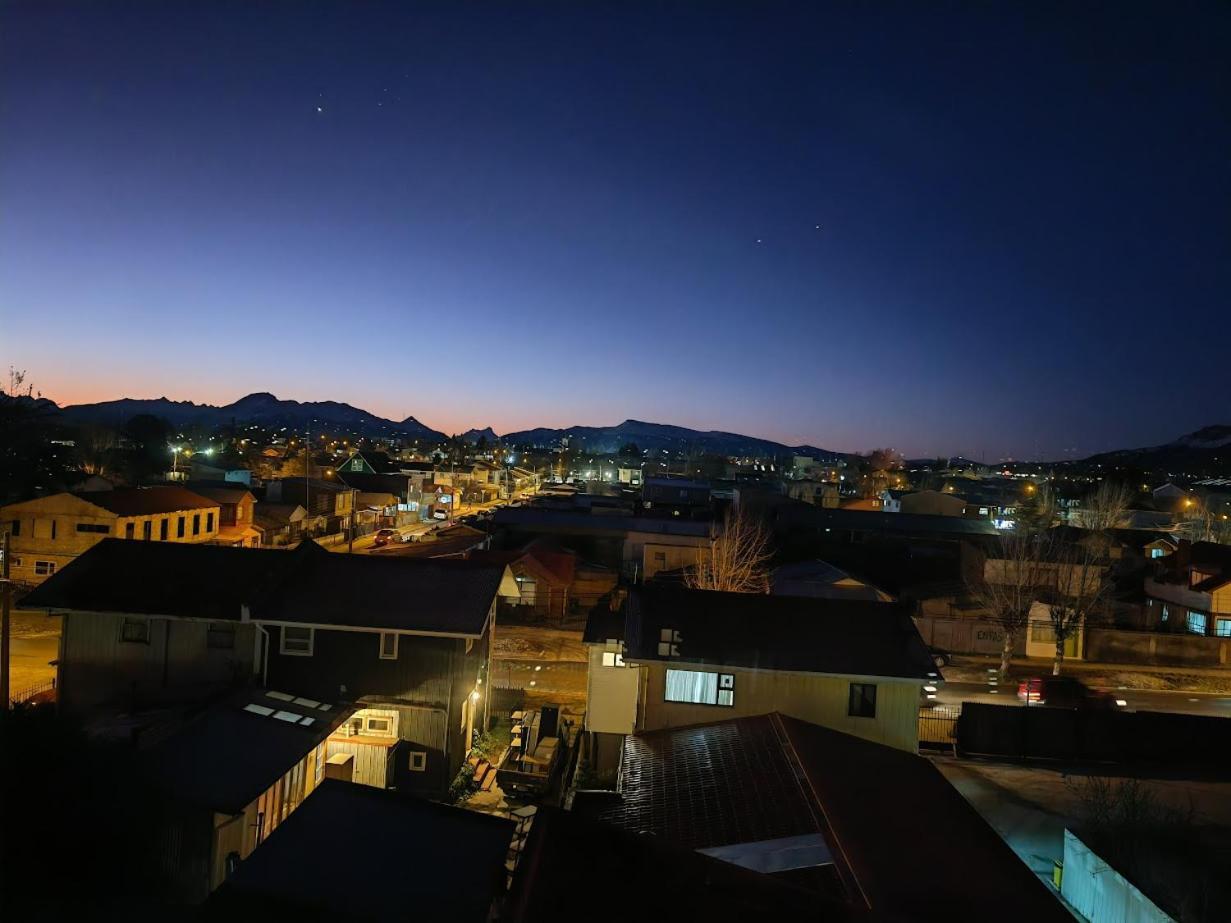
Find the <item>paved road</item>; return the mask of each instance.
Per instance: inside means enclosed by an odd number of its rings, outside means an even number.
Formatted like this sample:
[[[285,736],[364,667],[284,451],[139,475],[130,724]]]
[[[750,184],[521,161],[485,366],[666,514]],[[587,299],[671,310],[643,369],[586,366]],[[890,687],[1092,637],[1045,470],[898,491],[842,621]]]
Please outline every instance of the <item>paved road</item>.
[[[1231,718],[1231,696],[1224,694],[1208,694],[1188,692],[1168,692],[1120,689],[1107,689],[1119,699],[1125,701],[1127,710],[1150,711],[1210,715]],[[1016,697],[1017,682],[1011,681],[1002,685],[1002,691],[992,692],[996,687],[987,684],[965,683],[945,683],[939,689],[936,700],[938,704],[952,705],[967,701],[985,702],[993,704],[1022,705]]]

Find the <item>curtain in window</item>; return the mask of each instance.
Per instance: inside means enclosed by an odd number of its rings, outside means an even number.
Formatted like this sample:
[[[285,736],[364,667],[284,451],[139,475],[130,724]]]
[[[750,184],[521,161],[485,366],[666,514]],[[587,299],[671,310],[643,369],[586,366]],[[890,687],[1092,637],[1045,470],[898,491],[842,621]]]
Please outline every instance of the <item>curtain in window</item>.
[[[703,704],[717,704],[718,673],[702,672],[668,669],[666,673],[666,692],[665,697],[667,701]]]

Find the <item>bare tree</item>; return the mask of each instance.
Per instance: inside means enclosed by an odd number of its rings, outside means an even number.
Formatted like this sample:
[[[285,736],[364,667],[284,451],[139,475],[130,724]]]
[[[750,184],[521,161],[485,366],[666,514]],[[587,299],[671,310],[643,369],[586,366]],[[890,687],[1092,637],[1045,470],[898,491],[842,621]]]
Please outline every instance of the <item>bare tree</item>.
[[[768,593],[768,564],[770,556],[768,534],[759,522],[747,513],[730,511],[725,518],[722,530],[712,536],[707,547],[702,550],[697,564],[685,577],[685,585],[691,588],[747,593]]]
[[[1047,583],[1048,573],[1049,543],[1045,536],[1031,532],[1007,534],[1001,541],[998,557],[987,558],[981,577],[972,588],[973,595],[1004,634],[1000,667],[1001,679],[1007,676],[1017,639],[1028,626],[1031,608],[1038,597],[1039,588]]]
[[[1110,588],[1108,551],[1110,546],[1105,533],[1092,533],[1077,542],[1055,543],[1049,566],[1052,590],[1048,606],[1049,619],[1055,640],[1055,650],[1052,673],[1059,676],[1064,659],[1066,642],[1090,622],[1093,614],[1101,607]]]
[[[1104,480],[1092,494],[1086,498],[1079,517],[1081,526],[1094,533],[1104,534],[1127,525],[1129,517],[1129,504],[1134,494],[1124,485]]]

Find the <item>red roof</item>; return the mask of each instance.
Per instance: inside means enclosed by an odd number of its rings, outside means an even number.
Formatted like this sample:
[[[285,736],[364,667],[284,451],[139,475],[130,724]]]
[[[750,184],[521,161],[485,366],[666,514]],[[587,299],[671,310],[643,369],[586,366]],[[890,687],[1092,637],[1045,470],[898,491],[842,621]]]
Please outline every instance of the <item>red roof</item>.
[[[155,515],[193,509],[219,509],[219,503],[180,486],[156,486],[152,487],[122,488],[76,495],[84,501],[103,508],[120,516]]]

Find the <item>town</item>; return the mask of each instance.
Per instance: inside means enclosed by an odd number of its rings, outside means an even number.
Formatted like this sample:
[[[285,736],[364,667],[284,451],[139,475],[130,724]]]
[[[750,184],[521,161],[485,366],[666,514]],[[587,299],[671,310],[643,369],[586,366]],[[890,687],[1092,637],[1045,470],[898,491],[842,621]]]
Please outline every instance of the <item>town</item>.
[[[1082,2],[498,0],[8,0],[0,5],[0,921],[438,923],[988,923],[1229,923],[1231,911],[1231,401],[1216,341],[1231,305],[1231,2]]]
[[[10,786],[30,797],[9,814],[19,831],[46,815],[94,818],[125,805],[110,829],[82,832],[80,851],[114,836],[127,848],[101,861],[111,899],[142,912],[248,916],[310,907],[346,918],[399,919],[404,890],[340,888],[347,878],[396,874],[432,918],[533,920],[569,917],[603,880],[621,884],[688,918],[738,909],[756,918],[978,919],[996,914],[1007,894],[1029,919],[1121,919],[1098,908],[1145,902],[1160,919],[1189,919],[1229,905],[1210,874],[1228,854],[1231,661],[1231,480],[1133,470],[1131,482],[1091,466],[988,465],[961,458],[909,460],[894,452],[720,455],[698,433],[693,448],[593,450],[585,433],[512,443],[491,432],[402,438],[246,424],[182,428],[147,414],[109,431],[19,394],[5,394],[6,431],[25,440],[0,517],[4,540],[7,754],[24,754]],[[68,888],[72,870],[41,870],[51,889]]]

